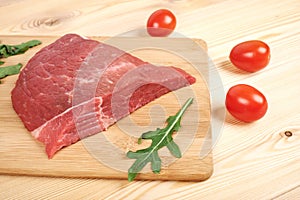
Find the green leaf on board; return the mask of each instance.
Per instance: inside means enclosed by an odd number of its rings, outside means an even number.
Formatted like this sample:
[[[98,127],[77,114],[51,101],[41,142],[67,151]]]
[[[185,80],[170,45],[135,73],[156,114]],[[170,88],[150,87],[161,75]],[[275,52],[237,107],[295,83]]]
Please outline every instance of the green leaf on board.
[[[22,68],[22,64],[20,63],[18,64],[4,67],[0,67],[0,79],[4,78],[5,77],[10,75],[14,75],[19,73],[21,68]]]
[[[41,41],[37,40],[33,40],[20,44],[16,45],[12,45],[0,44],[0,58],[7,58],[7,57],[16,55],[20,54],[25,53],[28,49],[41,44]]]
[[[158,154],[158,150],[166,146],[173,156],[177,158],[181,158],[181,152],[177,144],[173,140],[173,132],[177,132],[181,126],[180,124],[182,116],[186,110],[193,102],[193,98],[189,98],[183,106],[177,113],[176,115],[169,117],[166,121],[167,125],[164,129],[157,128],[156,130],[143,133],[141,137],[139,138],[138,143],[140,144],[142,139],[151,139],[152,141],[151,145],[148,148],[139,150],[135,152],[129,151],[126,156],[131,159],[137,159],[128,170],[128,181],[133,181],[137,175],[147,164],[147,163],[151,163],[151,168],[154,174],[160,173],[161,169],[161,160]]]

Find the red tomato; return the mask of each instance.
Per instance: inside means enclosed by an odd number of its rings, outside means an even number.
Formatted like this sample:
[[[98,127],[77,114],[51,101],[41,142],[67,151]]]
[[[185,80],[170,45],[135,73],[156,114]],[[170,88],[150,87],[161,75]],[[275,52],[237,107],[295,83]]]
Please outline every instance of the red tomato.
[[[163,37],[168,35],[174,31],[176,24],[176,19],[173,13],[170,11],[166,9],[160,9],[151,14],[147,22],[147,31],[149,34],[150,35],[156,37]]]
[[[264,116],[267,110],[268,106],[267,100],[263,94],[255,88],[251,86],[243,84],[239,84],[230,88],[226,96],[226,107],[229,112],[232,115],[236,118],[242,121],[247,122],[252,122],[261,118]]]
[[[230,55],[230,59],[233,64],[234,65],[238,68],[244,70],[248,72],[255,72],[262,69],[268,65],[270,58],[270,50],[269,46],[265,43],[261,41],[257,40],[251,40],[253,41],[249,41],[243,42],[237,45],[231,50]]]

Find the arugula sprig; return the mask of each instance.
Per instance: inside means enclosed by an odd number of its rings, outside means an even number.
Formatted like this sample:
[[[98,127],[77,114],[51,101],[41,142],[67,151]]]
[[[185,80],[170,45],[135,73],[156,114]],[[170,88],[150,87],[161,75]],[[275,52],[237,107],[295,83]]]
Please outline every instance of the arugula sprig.
[[[28,49],[41,44],[41,41],[37,40],[30,40],[30,41],[16,45],[12,45],[0,44],[0,58],[5,58],[16,55],[20,54],[25,53]],[[1,79],[7,76],[14,75],[19,73],[22,66],[22,64],[21,63],[17,63],[19,64],[4,67],[0,67],[0,85],[1,83]],[[5,63],[2,61],[0,61],[0,65],[2,65]]]
[[[126,156],[131,159],[136,159],[132,166],[128,169],[128,181],[133,181],[139,172],[150,162],[153,173],[160,173],[161,169],[161,160],[158,154],[158,150],[166,146],[174,157],[181,158],[182,154],[178,146],[174,141],[172,136],[173,132],[177,132],[181,126],[180,122],[183,115],[186,110],[193,102],[193,98],[189,98],[180,110],[174,116],[170,116],[166,121],[168,126],[162,129],[158,128],[154,131],[149,131],[142,134],[138,141],[139,145],[143,139],[151,139],[152,141],[151,145],[147,148],[139,150],[135,152],[129,151]]]
[[[28,49],[38,45],[41,44],[41,41],[37,40],[30,40],[30,41],[20,44],[16,45],[12,45],[0,44],[0,58],[6,58],[10,56],[21,54],[26,52]]]
[[[7,76],[17,74],[19,73],[22,66],[22,64],[21,63],[17,63],[19,64],[9,66],[3,67],[0,68],[0,79],[1,79]]]

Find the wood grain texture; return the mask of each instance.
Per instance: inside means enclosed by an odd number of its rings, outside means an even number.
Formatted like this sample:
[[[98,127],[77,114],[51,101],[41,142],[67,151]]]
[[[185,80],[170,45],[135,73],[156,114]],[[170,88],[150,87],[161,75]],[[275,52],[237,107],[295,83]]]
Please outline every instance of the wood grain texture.
[[[279,196],[274,198],[274,199],[279,200],[292,200],[299,197],[300,191],[300,186],[296,186],[298,187],[292,189],[288,191],[287,191]]]
[[[224,85],[225,91],[231,86],[238,83],[245,83],[253,85],[265,93],[270,105],[267,115],[260,121],[250,124],[240,123],[227,114],[223,128],[222,135],[218,140],[213,152],[214,158],[214,175],[205,182],[184,183],[180,182],[140,181],[129,183],[125,181],[111,180],[81,179],[56,179],[29,177],[2,176],[0,180],[0,187],[4,192],[1,197],[11,199],[35,199],[46,198],[67,199],[75,196],[79,199],[85,198],[94,199],[104,198],[111,199],[248,199],[298,199],[300,195],[300,175],[299,134],[296,130],[292,137],[287,138],[282,134],[286,130],[299,127],[299,93],[300,33],[300,4],[299,0],[282,1],[278,0],[252,1],[224,0],[205,0],[155,1],[149,2],[137,0],[129,1],[91,1],[85,2],[64,0],[47,2],[28,0],[18,0],[0,7],[0,11],[7,14],[0,16],[0,34],[13,35],[59,35],[70,32],[75,32],[86,35],[104,35],[113,36],[134,29],[144,27],[147,18],[153,10],[160,8],[168,8],[174,11],[178,20],[177,31],[189,37],[202,38],[207,42],[209,54],[215,63]],[[244,73],[234,68],[228,61],[228,54],[232,47],[238,43],[250,39],[262,39],[271,46],[271,62],[263,71],[253,74]],[[18,9],[18,16],[13,12]]]
[[[0,120],[3,124],[0,128],[0,137],[4,139],[0,143],[0,173],[5,174],[37,175],[42,176],[87,177],[117,179],[127,179],[127,170],[134,161],[132,159],[129,166],[125,155],[128,150],[135,151],[139,149],[146,148],[151,144],[146,142],[140,145],[137,144],[137,139],[142,132],[153,130],[161,126],[168,116],[174,115],[180,108],[179,102],[176,98],[186,101],[189,96],[178,96],[195,94],[194,103],[190,107],[182,121],[184,131],[179,131],[176,141],[184,152],[182,158],[170,163],[171,156],[165,153],[161,155],[163,166],[160,174],[156,175],[151,172],[141,173],[136,179],[153,180],[174,180],[197,181],[205,180],[212,175],[212,160],[211,153],[201,160],[199,156],[203,144],[210,142],[205,138],[209,138],[210,110],[209,92],[202,74],[196,71],[189,62],[171,52],[153,49],[149,49],[150,45],[162,41],[155,38],[138,39],[121,37],[113,39],[94,37],[95,39],[117,45],[124,48],[134,49],[131,53],[146,61],[163,65],[177,66],[194,75],[198,81],[190,87],[190,92],[185,88],[180,89],[178,93],[169,93],[139,109],[104,132],[85,139],[67,148],[62,149],[53,159],[48,160],[42,144],[37,142],[24,127],[12,107],[10,93],[18,77],[17,75],[3,79],[0,89],[1,96],[0,107]],[[8,65],[12,62],[25,63],[41,48],[55,41],[58,37],[40,37],[0,36],[4,44],[18,44],[28,40],[37,39],[41,41],[43,45],[29,50],[25,54],[3,59]],[[185,39],[167,39],[166,44],[174,46],[173,51],[180,55],[192,53],[196,50],[190,45],[186,45]],[[205,49],[205,43],[200,40],[194,40],[198,42],[191,45],[202,44],[200,48]],[[153,112],[149,111],[156,106],[161,106],[164,108]],[[140,50],[133,48],[133,44],[148,48]],[[208,65],[195,62],[194,63],[204,67]],[[124,161],[116,164],[116,159]],[[133,136],[132,132],[140,133]],[[122,151],[119,156],[117,151]]]

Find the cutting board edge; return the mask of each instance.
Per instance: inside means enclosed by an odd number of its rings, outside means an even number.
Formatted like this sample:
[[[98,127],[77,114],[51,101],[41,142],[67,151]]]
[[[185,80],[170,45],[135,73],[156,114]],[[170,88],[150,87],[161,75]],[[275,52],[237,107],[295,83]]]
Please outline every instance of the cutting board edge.
[[[10,171],[4,171],[7,169],[1,169],[0,167],[0,175],[26,176],[42,177],[61,178],[82,178],[101,179],[122,180],[127,180],[127,173],[118,172],[113,174],[107,173],[109,174],[99,176],[98,174],[92,175],[87,175],[81,176],[77,174],[62,174],[48,173],[46,175],[44,171],[36,172],[38,171],[32,172],[32,170],[24,170],[20,172],[19,168],[14,170],[10,169]],[[209,166],[210,167],[206,166],[206,169],[210,169],[200,174],[180,174],[180,178],[176,177],[167,176],[154,174],[151,172],[138,174],[135,180],[146,181],[154,180],[159,181],[176,181],[191,182],[195,182],[204,181],[210,178],[213,174],[214,169],[213,166],[213,162],[211,162]],[[211,152],[210,154],[207,156],[211,156]],[[164,170],[162,170],[163,174]]]

